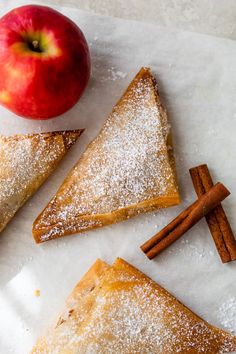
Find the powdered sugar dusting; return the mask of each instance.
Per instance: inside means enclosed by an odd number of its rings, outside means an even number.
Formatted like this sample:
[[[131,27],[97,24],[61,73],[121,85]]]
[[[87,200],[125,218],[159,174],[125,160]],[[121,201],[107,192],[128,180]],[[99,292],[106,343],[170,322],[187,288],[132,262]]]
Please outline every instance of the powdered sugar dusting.
[[[67,185],[62,186],[57,195],[49,205],[42,217],[40,226],[45,227],[65,221],[73,225],[75,217],[93,214],[104,214],[142,202],[146,200],[162,196],[177,195],[177,189],[174,174],[169,161],[167,142],[167,137],[169,130],[169,126],[161,114],[156,99],[154,83],[149,77],[145,77],[135,81],[112,112],[99,135],[89,146],[76,166],[67,179]]]
[[[43,134],[36,134],[32,136],[18,136],[6,137],[0,136],[0,208],[1,212],[0,221],[0,229],[3,229],[6,224],[13,216],[22,204],[29,198],[48,176],[54,166],[61,158],[65,154],[65,149],[62,138],[59,143],[57,139],[53,137],[49,142],[47,135]],[[72,144],[69,140],[67,144]]]
[[[231,352],[236,346],[236,341],[233,345],[232,337],[224,332],[220,333],[215,330],[205,322],[193,314],[170,295],[150,280],[132,272],[124,270],[120,271],[110,268],[105,275],[101,282],[90,294],[85,300],[85,306],[79,302],[68,319],[55,328],[45,339],[45,347],[49,352],[58,353],[62,350],[74,353],[85,353],[90,354],[101,353],[120,353],[124,354],[133,353],[155,353],[159,354],[184,353],[200,353],[213,354]],[[43,353],[36,350],[35,353]]]

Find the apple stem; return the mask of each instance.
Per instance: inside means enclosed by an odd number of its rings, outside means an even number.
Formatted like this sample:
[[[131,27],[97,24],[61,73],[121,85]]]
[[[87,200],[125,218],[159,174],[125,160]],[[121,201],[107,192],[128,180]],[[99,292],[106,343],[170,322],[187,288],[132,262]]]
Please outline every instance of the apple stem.
[[[33,40],[32,43],[34,49],[39,49],[39,41],[37,40]]]

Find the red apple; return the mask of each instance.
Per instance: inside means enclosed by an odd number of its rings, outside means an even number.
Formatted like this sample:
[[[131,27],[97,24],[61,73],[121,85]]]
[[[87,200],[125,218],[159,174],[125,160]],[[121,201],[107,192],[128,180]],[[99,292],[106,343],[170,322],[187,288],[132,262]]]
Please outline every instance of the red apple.
[[[60,115],[70,109],[78,100],[84,91],[90,75],[90,56],[88,46],[85,37],[77,25],[68,18],[56,11],[48,7],[35,5],[29,5],[14,9],[0,19],[0,103],[18,115],[26,118],[39,119],[46,119]]]

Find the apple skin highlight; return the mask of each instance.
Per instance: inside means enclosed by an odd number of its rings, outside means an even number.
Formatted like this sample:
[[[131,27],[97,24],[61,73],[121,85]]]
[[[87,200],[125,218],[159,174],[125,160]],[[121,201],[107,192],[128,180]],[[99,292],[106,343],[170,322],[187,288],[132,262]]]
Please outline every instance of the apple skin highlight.
[[[47,119],[60,115],[68,110],[78,101],[84,90],[90,77],[90,58],[89,49],[85,37],[77,25],[68,18],[56,11],[48,7],[36,5],[29,5],[14,9],[0,19],[0,103],[16,114],[25,118],[40,119]]]

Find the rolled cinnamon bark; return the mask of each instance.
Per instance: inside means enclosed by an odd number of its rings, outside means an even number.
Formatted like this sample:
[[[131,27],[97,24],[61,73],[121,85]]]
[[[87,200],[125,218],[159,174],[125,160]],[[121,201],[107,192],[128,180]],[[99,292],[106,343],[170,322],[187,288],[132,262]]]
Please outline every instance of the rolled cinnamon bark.
[[[208,192],[203,195],[196,201],[185,210],[178,216],[169,224],[162,230],[141,246],[141,250],[146,254],[149,259],[152,259],[159,254],[179,238],[199,221],[203,217],[206,215],[213,209],[223,200],[227,197],[230,193],[224,185],[220,183],[215,184]]]
[[[222,262],[225,263],[236,260],[236,241],[232,230],[226,215],[223,208],[220,203],[217,207],[210,212],[205,217],[214,241]],[[189,169],[190,173],[195,190],[199,198],[213,187],[213,182],[208,168],[206,164]]]

